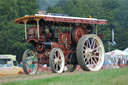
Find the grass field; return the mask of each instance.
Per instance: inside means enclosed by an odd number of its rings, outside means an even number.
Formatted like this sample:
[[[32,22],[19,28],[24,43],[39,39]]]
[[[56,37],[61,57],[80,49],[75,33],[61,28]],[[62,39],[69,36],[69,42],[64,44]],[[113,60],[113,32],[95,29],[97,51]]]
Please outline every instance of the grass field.
[[[3,84],[4,85],[128,85],[128,67],[123,68],[117,69],[102,70],[95,72],[85,72],[73,74],[67,73],[69,74],[65,75],[60,74],[56,76],[48,78],[35,80],[25,80],[13,82],[11,82]]]

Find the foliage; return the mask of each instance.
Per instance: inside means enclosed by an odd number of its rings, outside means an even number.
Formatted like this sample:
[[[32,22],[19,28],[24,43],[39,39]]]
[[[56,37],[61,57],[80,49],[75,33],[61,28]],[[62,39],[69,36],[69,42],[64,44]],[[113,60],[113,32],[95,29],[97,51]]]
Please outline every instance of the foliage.
[[[115,49],[119,49],[123,50],[123,49],[127,48],[127,44],[128,38],[124,37],[127,36],[128,32],[127,33],[128,27],[128,12],[127,7],[128,9],[128,4],[127,0],[65,0],[65,2],[64,3],[60,3],[57,5],[51,8],[51,6],[48,10],[49,12],[60,13],[62,12],[63,13],[67,14],[71,16],[82,17],[87,17],[92,16],[93,18],[106,19],[108,22],[108,24],[104,26],[98,26],[98,29],[99,33],[105,34],[104,35],[103,41],[105,46],[106,51],[108,51],[108,42],[112,40],[111,36],[112,36],[111,30],[114,29],[115,31],[115,40],[117,44],[116,46],[112,46],[111,48],[112,48],[111,50]],[[125,38],[122,38],[123,37]]]
[[[47,0],[0,0],[0,54],[13,54],[18,56],[18,61],[21,61],[21,58],[24,51],[29,46],[25,43],[24,36],[24,26],[15,24],[14,20],[25,15],[30,15],[35,14],[38,10],[39,9],[44,9],[48,8],[47,11],[53,13],[63,13],[67,14],[71,16],[82,17],[87,17],[92,16],[93,18],[97,18],[104,19],[108,20],[108,24],[103,26],[98,26],[98,30],[100,34],[104,34],[104,36],[103,41],[107,52],[108,45],[108,41],[111,41],[111,35],[112,37],[111,30],[114,29],[115,31],[115,40],[117,44],[116,45],[111,47],[112,49],[110,50],[117,49],[122,49],[122,50],[126,48],[128,43],[128,38],[126,37],[128,34],[128,12],[127,7],[128,9],[128,4],[127,0],[51,0],[53,1]],[[43,7],[45,8],[40,8]]]
[[[0,0],[0,44],[1,42],[0,47],[0,54],[10,54],[17,55],[17,60],[20,61],[21,61],[21,58],[24,51],[27,47],[28,46],[25,42],[24,37],[24,26],[22,25],[18,25],[14,23],[15,19],[21,17],[25,15],[34,14],[37,10],[37,6],[35,4],[36,1],[34,0]]]

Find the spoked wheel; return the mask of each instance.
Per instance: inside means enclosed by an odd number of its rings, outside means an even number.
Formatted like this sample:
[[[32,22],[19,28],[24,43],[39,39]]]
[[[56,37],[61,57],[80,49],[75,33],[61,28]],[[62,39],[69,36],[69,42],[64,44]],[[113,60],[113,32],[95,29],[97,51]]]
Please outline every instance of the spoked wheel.
[[[77,65],[75,64],[67,64],[67,66],[68,72],[72,72],[76,69]]]
[[[59,48],[53,48],[50,53],[50,57],[49,61],[52,72],[57,73],[62,73],[64,69],[65,62],[64,55],[61,49]]]
[[[86,35],[82,36],[82,37],[79,41],[77,45],[77,58],[78,62],[83,70],[88,71],[96,71],[100,70],[103,64],[104,60],[104,52],[105,54],[104,49],[104,47],[102,42],[100,38],[97,36],[93,34],[90,34]]]
[[[38,62],[37,55],[35,52],[29,49],[28,49],[24,52],[22,60],[23,65],[23,69],[26,75],[27,74],[35,74],[37,71],[38,67],[38,63],[36,62]]]

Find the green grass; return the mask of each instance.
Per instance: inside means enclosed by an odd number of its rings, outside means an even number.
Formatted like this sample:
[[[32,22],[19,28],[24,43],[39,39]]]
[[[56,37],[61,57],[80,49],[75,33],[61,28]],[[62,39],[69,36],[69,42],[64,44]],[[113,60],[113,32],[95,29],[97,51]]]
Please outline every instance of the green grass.
[[[70,76],[70,72],[69,75],[63,75],[62,77],[61,73],[59,76],[43,79],[35,80],[29,80],[19,81],[3,84],[4,85],[128,85],[128,67],[124,67],[126,68],[117,69],[101,70],[102,71],[92,72],[79,73],[71,75]]]

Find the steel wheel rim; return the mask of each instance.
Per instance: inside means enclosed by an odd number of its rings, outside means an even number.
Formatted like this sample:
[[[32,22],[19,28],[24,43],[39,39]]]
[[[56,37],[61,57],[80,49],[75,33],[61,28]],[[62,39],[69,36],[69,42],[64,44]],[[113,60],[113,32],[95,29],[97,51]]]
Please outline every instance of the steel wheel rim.
[[[52,67],[51,67],[54,71],[52,72],[61,73],[62,73],[64,69],[64,64],[65,64],[63,52],[62,53],[61,49],[57,48],[55,49],[53,49],[50,55],[51,58],[52,56],[52,61],[50,63]]]
[[[96,37],[92,36],[94,37],[89,37],[84,41],[83,45],[82,49],[83,48],[82,52],[83,54],[83,59],[87,67],[92,71],[97,71],[95,70],[99,69],[99,66],[100,68],[103,61],[101,60],[104,60],[102,56],[104,55],[104,51],[103,53],[104,47],[103,49],[102,43],[101,45],[99,41]]]
[[[35,74],[37,71],[38,65],[39,64],[35,63],[34,62],[38,61],[36,55],[34,51],[28,51],[28,53],[26,55],[26,61],[25,59],[26,64],[26,68],[28,73],[31,74]]]

